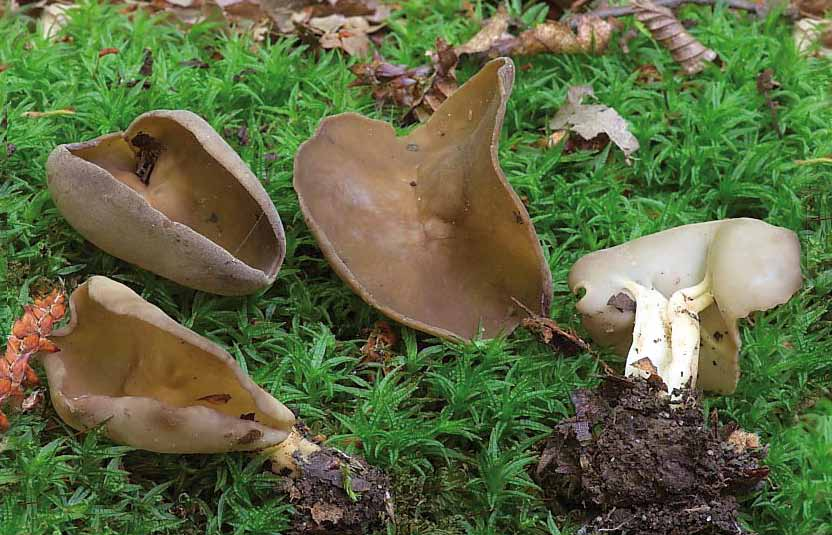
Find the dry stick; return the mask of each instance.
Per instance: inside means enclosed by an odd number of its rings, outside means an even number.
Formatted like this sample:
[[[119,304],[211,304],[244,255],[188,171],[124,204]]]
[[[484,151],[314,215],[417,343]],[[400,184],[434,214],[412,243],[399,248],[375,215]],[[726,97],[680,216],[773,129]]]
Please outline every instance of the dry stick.
[[[729,8],[747,11],[759,14],[763,13],[766,6],[757,4],[743,0],[654,0],[654,5],[673,8],[684,4],[715,5],[719,3],[723,3]],[[633,14],[638,10],[629,4],[627,5],[603,8],[585,13],[585,15],[592,15],[601,18],[605,18],[625,16]],[[577,26],[577,22],[573,16],[569,22],[573,28]]]

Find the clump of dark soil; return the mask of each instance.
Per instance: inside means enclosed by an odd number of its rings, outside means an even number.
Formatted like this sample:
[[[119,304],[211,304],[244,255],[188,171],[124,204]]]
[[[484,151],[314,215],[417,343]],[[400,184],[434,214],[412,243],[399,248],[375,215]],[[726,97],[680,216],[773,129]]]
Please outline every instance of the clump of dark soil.
[[[293,533],[300,535],[347,534],[365,534],[384,527],[385,523],[394,516],[388,476],[379,469],[371,466],[363,459],[350,456],[334,448],[322,447],[320,451],[314,453],[305,459],[295,455],[301,474],[297,479],[288,478],[284,479],[284,488],[296,511],[293,521]]]
[[[552,506],[560,510],[583,509],[590,518],[583,531],[588,534],[667,535],[715,535],[744,533],[736,521],[738,509],[736,497],[753,491],[769,473],[761,463],[767,448],[761,448],[756,436],[738,429],[735,424],[720,426],[715,411],[707,423],[698,396],[692,391],[683,392],[683,399],[672,406],[661,381],[608,376],[596,390],[576,390],[571,396],[577,415],[561,423],[545,446],[535,476]]]

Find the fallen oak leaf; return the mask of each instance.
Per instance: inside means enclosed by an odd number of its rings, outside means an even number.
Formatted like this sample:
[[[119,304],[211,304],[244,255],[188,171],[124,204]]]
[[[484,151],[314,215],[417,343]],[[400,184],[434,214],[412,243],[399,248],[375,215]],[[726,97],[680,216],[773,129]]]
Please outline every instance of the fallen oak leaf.
[[[638,140],[630,133],[627,122],[613,109],[601,104],[589,105],[581,104],[584,96],[594,96],[594,92],[591,86],[574,86],[569,88],[567,95],[567,102],[560,109],[551,121],[549,127],[556,131],[566,129],[576,133],[585,140],[590,141],[603,133],[623,151],[627,158],[639,148]]]
[[[701,72],[704,68],[705,63],[712,62],[718,58],[716,52],[704,46],[687,31],[669,8],[655,5],[651,0],[633,0],[632,5],[635,10],[635,16],[637,20],[643,23],[657,41],[663,46],[670,51],[672,57],[682,68],[685,73],[689,75]]]

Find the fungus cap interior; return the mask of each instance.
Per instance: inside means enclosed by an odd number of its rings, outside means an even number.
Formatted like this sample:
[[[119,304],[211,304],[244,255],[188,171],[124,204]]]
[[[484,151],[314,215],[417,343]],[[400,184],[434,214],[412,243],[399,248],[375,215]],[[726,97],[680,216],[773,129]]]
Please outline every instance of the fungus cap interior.
[[[215,243],[245,263],[270,275],[276,271],[281,254],[269,220],[257,202],[233,174],[210,154],[191,131],[172,118],[160,116],[143,116],[134,121],[127,132],[107,135],[88,143],[82,143],[69,147],[70,153],[108,171],[114,178],[140,195],[148,204],[171,220],[186,226]],[[146,134],[159,143],[161,149],[149,174],[147,184],[143,182],[137,173],[141,157],[139,149],[132,144],[139,134]],[[218,136],[206,123],[204,135]]]
[[[480,324],[488,338],[513,329],[522,317],[512,302],[512,296],[534,310],[549,310],[550,278],[533,229],[521,204],[505,182],[495,156],[504,107],[513,79],[513,65],[505,59],[489,63],[441,106],[427,123],[404,137],[397,137],[391,125],[350,113],[324,120],[316,135],[298,152],[295,169],[295,187],[308,222],[334,268],[363,297],[394,319],[441,336],[474,337]]]
[[[224,357],[192,343],[168,329],[164,329],[140,318],[143,313],[164,315],[147,302],[135,303],[137,296],[120,284],[98,277],[93,280],[93,293],[111,292],[105,305],[99,297],[91,294],[89,282],[74,291],[71,302],[74,326],[68,334],[57,332],[54,339],[61,351],[49,358],[60,358],[66,371],[61,393],[68,398],[92,395],[115,397],[142,397],[154,399],[172,407],[203,406],[236,419],[245,414],[254,413],[255,420],[273,428],[289,430],[292,423],[281,420],[258,407],[251,392],[244,387],[232,369],[233,361],[225,361]],[[210,396],[229,395],[228,401],[223,403],[212,402]],[[113,285],[125,288],[130,295],[117,295],[121,290]],[[291,419],[291,413],[284,407],[280,407]]]

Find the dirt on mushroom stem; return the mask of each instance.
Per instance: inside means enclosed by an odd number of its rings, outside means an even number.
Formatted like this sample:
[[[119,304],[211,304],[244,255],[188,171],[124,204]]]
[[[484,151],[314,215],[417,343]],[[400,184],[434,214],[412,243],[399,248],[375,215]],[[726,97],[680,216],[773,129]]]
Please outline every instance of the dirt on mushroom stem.
[[[291,533],[299,535],[350,534],[365,534],[383,528],[386,523],[394,519],[393,503],[390,490],[391,484],[390,478],[381,470],[368,464],[363,458],[349,455],[337,449],[314,445],[306,437],[300,446],[291,455],[294,467],[283,466],[278,455],[272,458],[271,471],[284,476],[281,486],[295,509]],[[294,427],[301,436],[308,435],[308,428],[300,422]]]
[[[589,519],[582,533],[625,533],[629,535],[668,534],[732,534],[743,533],[737,522],[738,506],[736,498],[757,488],[769,473],[762,463],[767,451],[753,440],[739,439],[737,433],[744,433],[732,424],[720,426],[715,412],[708,426],[697,394],[689,390],[674,405],[659,382],[609,375],[596,390],[578,390],[571,394],[577,415],[561,423],[547,443],[534,475],[554,509],[583,509]]]

